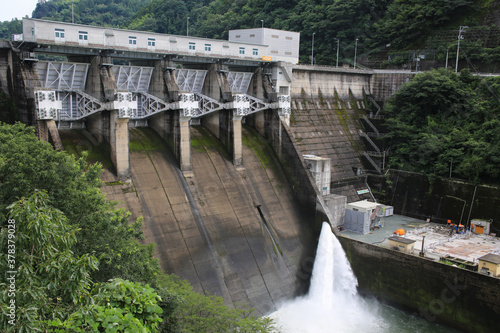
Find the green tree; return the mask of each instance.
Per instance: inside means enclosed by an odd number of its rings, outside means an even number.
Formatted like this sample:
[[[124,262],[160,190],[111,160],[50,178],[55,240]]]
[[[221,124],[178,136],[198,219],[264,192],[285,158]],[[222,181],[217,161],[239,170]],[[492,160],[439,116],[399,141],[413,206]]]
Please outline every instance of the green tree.
[[[93,303],[72,314],[64,321],[58,319],[48,321],[49,327],[49,332],[84,332],[88,331],[97,332],[158,332],[158,328],[159,324],[162,320],[160,316],[162,308],[157,304],[162,300],[151,287],[121,279],[113,279],[108,282],[95,285],[92,292]]]
[[[22,32],[22,20],[20,19],[14,18],[10,21],[8,21],[0,22],[0,39],[4,39],[11,40],[11,36],[14,34],[21,34]]]
[[[383,45],[390,43],[392,47],[400,48],[419,47],[423,42],[433,31],[442,27],[454,20],[458,18],[476,14],[478,10],[474,0],[457,0],[441,1],[433,0],[424,2],[417,0],[394,0],[387,8],[386,15],[375,24],[378,45]]]
[[[91,272],[97,269],[98,263],[95,257],[87,254],[79,256],[74,254],[71,250],[75,243],[77,230],[70,226],[66,218],[62,212],[49,206],[48,196],[45,192],[35,191],[33,195],[27,198],[23,198],[8,207],[9,212],[7,222],[0,230],[0,270],[3,276],[0,284],[2,301],[0,306],[1,312],[0,329],[5,332],[35,332],[40,330],[43,321],[54,318],[61,318],[78,308],[81,299],[88,297],[91,284]],[[12,299],[15,300],[15,318],[8,316]]]
[[[34,129],[18,123],[13,125],[0,124],[0,223],[4,223],[6,214],[6,205],[21,197],[30,195],[35,190],[45,190],[48,194],[51,204],[65,214],[73,227],[78,229],[78,243],[72,245],[72,250],[79,256],[89,253],[95,255],[100,261],[99,270],[92,273],[92,278],[98,282],[104,282],[112,278],[120,277],[128,280],[146,282],[153,281],[156,275],[160,272],[157,260],[152,258],[154,244],[142,245],[136,241],[142,237],[141,219],[130,223],[129,214],[122,210],[115,208],[115,204],[107,201],[99,189],[101,185],[100,177],[102,170],[100,164],[88,165],[85,161],[85,156],[77,160],[67,153],[55,151],[49,143],[38,140],[34,134]]]
[[[278,332],[272,320],[268,318],[262,318],[252,315],[252,310],[248,310],[235,308],[233,309],[225,306],[221,297],[201,295],[193,290],[190,284],[174,275],[163,275],[159,278],[158,285],[176,294],[181,300],[175,310],[173,319],[163,322],[162,331],[171,332],[178,332],[193,333],[204,332],[209,333],[214,332],[244,332],[251,333]]]
[[[500,88],[498,78],[488,78],[482,79],[472,76],[468,70],[463,70],[459,75],[447,70],[441,69],[416,75],[413,80],[406,84],[393,96],[384,109],[387,118],[386,123],[389,133],[386,137],[391,146],[391,156],[389,160],[389,167],[426,173],[437,176],[448,176],[451,168],[454,176],[475,182],[488,181],[498,183],[500,174],[499,159],[493,152],[498,152],[500,148],[498,142],[500,132],[498,128],[500,111],[499,104]]]

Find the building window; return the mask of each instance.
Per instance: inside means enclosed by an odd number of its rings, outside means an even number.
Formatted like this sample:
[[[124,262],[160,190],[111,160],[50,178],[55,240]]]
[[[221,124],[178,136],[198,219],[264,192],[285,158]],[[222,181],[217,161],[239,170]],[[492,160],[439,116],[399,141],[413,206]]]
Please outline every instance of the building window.
[[[153,38],[148,38],[148,49],[155,49],[156,43],[155,39]]]
[[[258,55],[258,49],[253,49],[253,55],[256,56]]]
[[[278,51],[271,51],[272,54],[278,54]]]
[[[189,50],[195,50],[195,43],[193,42],[189,42]]]
[[[285,55],[292,55],[292,52],[285,52]]]
[[[273,35],[270,37],[275,38],[279,38],[279,35]]]
[[[211,44],[205,44],[205,52],[211,52]]]
[[[55,31],[55,40],[58,41],[64,41],[65,39],[65,31],[64,29],[60,29],[56,28]]]
[[[129,36],[129,46],[132,47],[136,47],[137,45],[137,38],[133,36]]]
[[[79,43],[83,44],[87,44],[88,42],[88,32],[83,31],[79,31],[79,33],[78,37]]]
[[[245,53],[245,48],[243,47],[239,47],[239,53],[240,55],[244,55]]]
[[[250,34],[250,37],[255,37],[255,34]]]
[[[241,38],[241,35],[236,35],[235,38]]]
[[[288,40],[293,40],[293,38],[291,37],[284,37]]]

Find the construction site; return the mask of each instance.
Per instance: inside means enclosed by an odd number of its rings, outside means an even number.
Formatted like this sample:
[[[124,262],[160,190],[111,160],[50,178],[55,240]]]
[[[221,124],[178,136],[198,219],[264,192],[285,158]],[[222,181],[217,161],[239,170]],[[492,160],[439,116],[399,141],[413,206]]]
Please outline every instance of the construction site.
[[[468,225],[456,224],[449,220],[447,224],[432,222],[429,218],[425,221],[406,216],[387,214],[384,209],[380,209],[381,213],[375,214],[371,220],[373,212],[370,208],[383,207],[390,207],[367,201],[348,204],[346,211],[346,224],[341,232],[342,236],[390,249],[422,257],[493,276],[498,276],[496,267],[492,269],[483,268],[483,261],[500,266],[500,240],[492,230],[490,221],[472,220]],[[351,209],[358,209],[357,213],[366,214],[358,210],[364,206],[368,206],[368,215],[364,230],[353,228],[353,223],[349,223]]]

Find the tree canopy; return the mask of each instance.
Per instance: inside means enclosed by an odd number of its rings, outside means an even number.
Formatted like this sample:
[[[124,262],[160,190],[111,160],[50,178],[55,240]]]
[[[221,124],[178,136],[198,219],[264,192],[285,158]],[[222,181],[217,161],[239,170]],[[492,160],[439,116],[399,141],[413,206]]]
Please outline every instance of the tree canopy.
[[[496,77],[482,78],[472,76],[468,70],[463,70],[459,75],[449,70],[440,69],[419,74],[401,88],[385,106],[384,111],[387,117],[386,123],[389,133],[386,138],[390,144],[391,154],[388,167],[420,172],[437,176],[449,176],[450,170],[453,176],[475,182],[499,182],[500,170],[500,118],[500,79]]]
[[[91,275],[97,281],[106,281],[114,276],[137,281],[151,281],[159,270],[157,261],[152,259],[153,245],[141,245],[136,240],[142,237],[140,220],[129,223],[129,214],[123,210],[115,208],[115,204],[107,201],[99,189],[101,185],[100,177],[102,170],[100,164],[87,165],[84,157],[77,159],[67,153],[55,151],[49,143],[39,141],[34,134],[33,128],[18,124],[0,126],[0,218],[5,219],[7,205],[22,197],[28,197],[36,190],[45,190],[48,194],[52,206],[62,211],[72,225],[78,229],[78,241],[72,248],[76,255],[93,254],[100,260],[100,268]]]

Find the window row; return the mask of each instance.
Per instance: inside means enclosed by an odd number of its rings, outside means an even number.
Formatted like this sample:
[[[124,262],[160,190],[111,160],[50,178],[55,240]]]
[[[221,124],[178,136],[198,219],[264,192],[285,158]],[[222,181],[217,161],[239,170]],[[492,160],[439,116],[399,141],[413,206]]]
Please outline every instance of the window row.
[[[65,30],[63,29],[55,28],[54,32],[54,36],[56,41],[64,42],[65,40]],[[88,43],[88,32],[84,31],[79,31],[78,34],[78,41],[81,43]]]
[[[240,55],[244,55],[245,53],[245,47],[239,47],[239,53]],[[254,48],[253,50],[252,48],[252,55],[257,56],[259,55],[259,53],[258,49]]]
[[[56,41],[65,42],[65,30],[63,29],[55,28],[54,35]],[[86,44],[88,43],[88,32],[84,31],[78,31],[78,37],[79,43]],[[133,48],[137,47],[137,37],[133,36],[128,36],[128,43],[129,47]],[[156,40],[153,38],[148,38],[147,43],[148,49],[154,49],[156,46]],[[204,52],[212,52],[212,44],[204,44]],[[189,42],[189,51],[196,51],[196,42]],[[252,49],[252,56],[258,56],[259,52],[257,48]],[[245,47],[239,47],[239,54],[244,56],[245,52]]]

